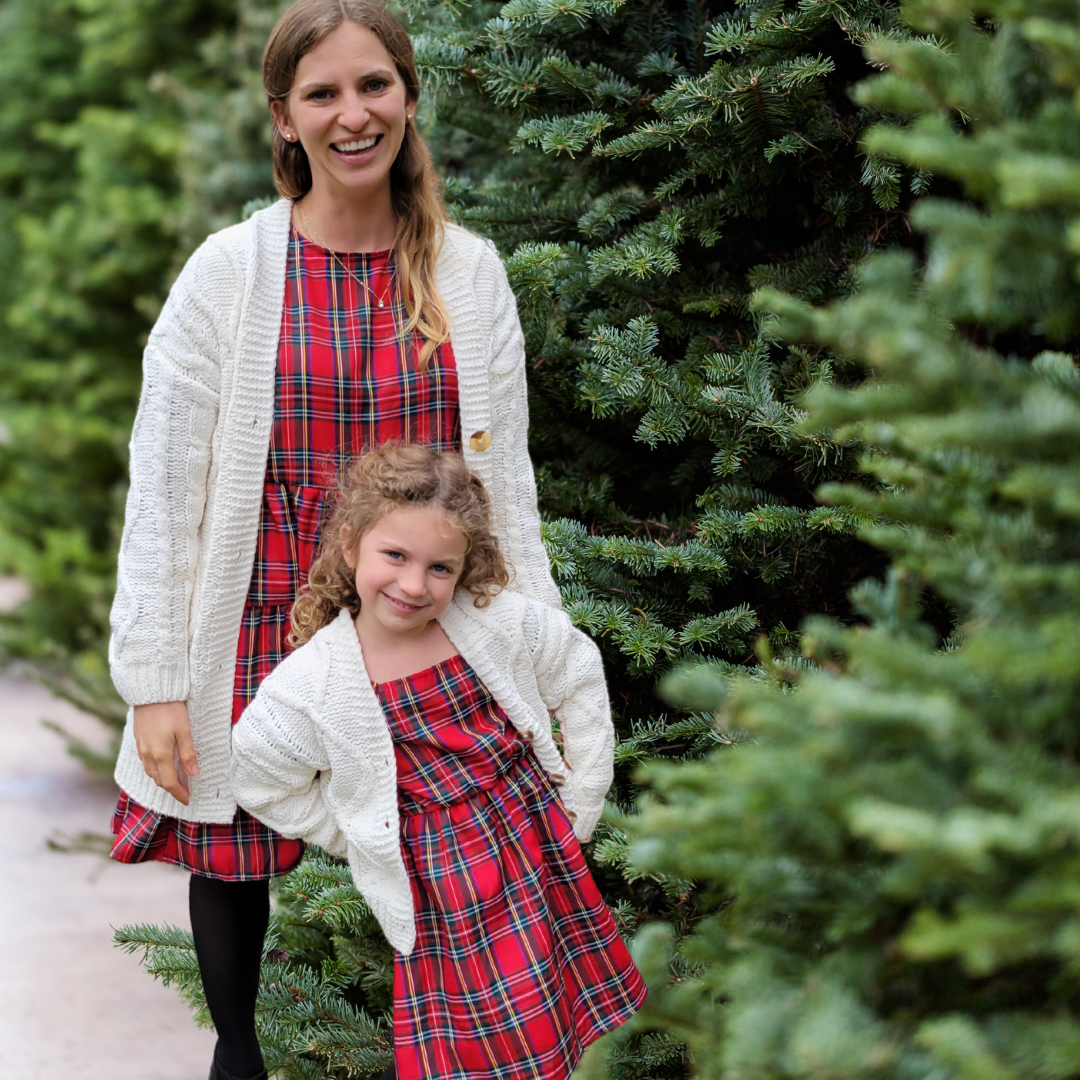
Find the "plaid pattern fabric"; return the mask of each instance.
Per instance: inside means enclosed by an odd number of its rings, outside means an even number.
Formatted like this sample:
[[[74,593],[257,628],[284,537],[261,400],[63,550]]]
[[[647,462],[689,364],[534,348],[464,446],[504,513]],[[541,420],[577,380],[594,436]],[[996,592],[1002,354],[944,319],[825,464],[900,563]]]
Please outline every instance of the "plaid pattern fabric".
[[[290,240],[275,389],[275,408],[252,582],[241,621],[234,687],[232,722],[236,722],[266,676],[286,656],[290,606],[306,578],[339,469],[351,458],[388,440],[427,444],[441,451],[461,450],[457,373],[449,342],[431,356],[426,374],[417,369],[419,340],[398,341],[398,329],[407,321],[401,302],[387,297],[393,268],[390,251],[335,256],[293,231]],[[233,880],[263,878],[288,872],[300,861],[303,844],[283,839],[240,809],[232,824],[185,823],[148,811],[122,794],[115,813],[113,858],[128,862],[156,859],[177,863],[196,873]],[[371,297],[387,299],[382,310]]]
[[[179,865],[193,873],[230,881],[265,879],[287,873],[299,865],[304,849],[303,841],[285,839],[239,808],[232,824],[212,824],[180,821],[146,809],[122,792],[113,816],[112,831],[116,837],[111,857],[124,862],[162,861]]]
[[[445,345],[431,357],[426,375],[418,370],[419,340],[398,341],[398,329],[407,321],[403,304],[396,298],[381,309],[371,303],[371,297],[386,297],[393,266],[389,252],[333,255],[295,233],[291,237],[276,383],[276,403],[266,482],[295,487],[333,488],[342,461],[391,440],[429,445],[443,452],[461,448],[456,371],[450,349]]]
[[[397,1080],[567,1080],[589,1043],[626,1021],[645,999],[645,986],[593,881],[556,792],[527,747],[467,664],[456,656],[423,672],[376,687],[395,742],[403,854],[410,877],[417,919],[417,944],[411,956],[396,955],[394,985],[394,1040]]]

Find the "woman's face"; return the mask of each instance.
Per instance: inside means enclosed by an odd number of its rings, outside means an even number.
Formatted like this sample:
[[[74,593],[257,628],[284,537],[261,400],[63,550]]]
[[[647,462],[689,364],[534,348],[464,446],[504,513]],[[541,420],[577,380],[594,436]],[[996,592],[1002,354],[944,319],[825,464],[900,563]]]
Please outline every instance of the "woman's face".
[[[272,102],[271,107],[281,135],[302,145],[310,162],[314,190],[321,186],[331,195],[361,196],[389,183],[389,172],[403,141],[407,119],[414,111],[414,104],[408,98],[404,84],[388,51],[374,32],[346,20],[300,59],[286,103]]]

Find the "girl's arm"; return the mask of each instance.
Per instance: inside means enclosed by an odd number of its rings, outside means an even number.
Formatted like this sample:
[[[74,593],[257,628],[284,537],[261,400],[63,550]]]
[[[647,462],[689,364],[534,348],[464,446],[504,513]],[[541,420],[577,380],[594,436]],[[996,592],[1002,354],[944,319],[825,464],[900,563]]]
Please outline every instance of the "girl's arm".
[[[511,587],[550,606],[561,607],[561,598],[553,577],[541,537],[537,493],[532,463],[528,451],[528,404],[524,339],[518,316],[516,301],[501,260],[493,248],[485,256],[483,271],[494,274],[496,302],[493,317],[493,359],[490,372],[491,409],[495,429],[492,448],[499,456],[498,460],[507,497],[503,506],[493,506],[493,514],[505,522],[499,534],[519,537],[522,563],[515,566],[516,578]]]
[[[527,616],[523,628],[531,649],[537,682],[545,706],[558,717],[563,741],[564,759],[572,771],[566,782],[571,786],[576,809],[575,834],[583,841],[590,838],[603,809],[604,799],[614,776],[614,729],[600,652],[594,642],[573,626],[565,613],[543,605],[530,605],[531,616]]]
[[[256,696],[233,729],[232,776],[237,802],[267,826],[290,838],[300,837],[335,855],[346,855],[346,840],[322,794],[330,774],[330,763],[315,720],[322,703],[328,661],[313,665],[302,649],[288,657],[262,683]]]
[[[192,256],[173,287],[144,351],[143,386],[130,444],[130,482],[119,554],[117,590],[111,613],[110,667],[117,690],[129,705],[184,702],[189,695],[188,654],[188,622],[213,436],[217,422],[221,360],[229,348],[241,297],[240,276],[230,257],[211,240]]]

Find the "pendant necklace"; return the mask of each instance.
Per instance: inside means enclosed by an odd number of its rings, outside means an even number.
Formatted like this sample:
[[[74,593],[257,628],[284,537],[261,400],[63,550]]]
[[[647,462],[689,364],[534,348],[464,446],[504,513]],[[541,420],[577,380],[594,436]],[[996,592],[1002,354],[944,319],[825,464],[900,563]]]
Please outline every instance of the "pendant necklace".
[[[314,240],[330,253],[332,257],[344,271],[363,287],[370,300],[377,304],[378,309],[383,309],[393,284],[393,274],[391,269],[390,279],[382,297],[377,297],[364,278],[359,277],[341,258],[335,251],[326,244],[312,226],[303,209],[298,205],[298,210],[306,228]]]

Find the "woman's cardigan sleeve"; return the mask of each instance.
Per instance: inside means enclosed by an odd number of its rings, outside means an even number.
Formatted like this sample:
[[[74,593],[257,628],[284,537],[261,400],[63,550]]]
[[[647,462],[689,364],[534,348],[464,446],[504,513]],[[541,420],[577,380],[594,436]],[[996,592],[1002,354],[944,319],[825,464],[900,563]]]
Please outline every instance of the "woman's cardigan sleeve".
[[[263,681],[256,696],[233,729],[232,768],[233,785],[238,804],[274,830],[289,838],[302,838],[335,855],[346,855],[347,842],[324,796],[330,777],[330,762],[315,718],[323,707],[330,660],[321,642],[315,641],[290,655]]]
[[[501,535],[516,535],[522,552],[522,566],[515,567],[519,575],[511,587],[550,606],[561,607],[561,597],[553,578],[541,535],[535,478],[528,450],[529,420],[524,339],[518,315],[516,299],[508,281],[503,264],[492,244],[485,254],[486,269],[494,276],[495,308],[493,314],[493,358],[490,371],[491,398],[496,426],[495,437],[502,452],[507,490],[500,506],[493,503],[493,513],[505,515]]]
[[[142,391],[130,443],[130,481],[119,553],[117,590],[111,612],[110,668],[115,687],[129,705],[185,700],[190,695],[188,618],[199,548],[198,537],[205,505],[213,437],[217,422],[222,359],[232,342],[241,299],[240,275],[229,254],[210,240],[191,257],[172,289],[144,351]]]
[[[589,840],[603,810],[604,800],[614,776],[614,730],[600,651],[594,642],[572,625],[564,612],[542,605],[531,605],[522,627],[531,652],[538,688],[545,707],[557,716],[563,743],[563,758],[572,771],[566,782],[571,787],[576,816],[574,831],[580,840]]]

